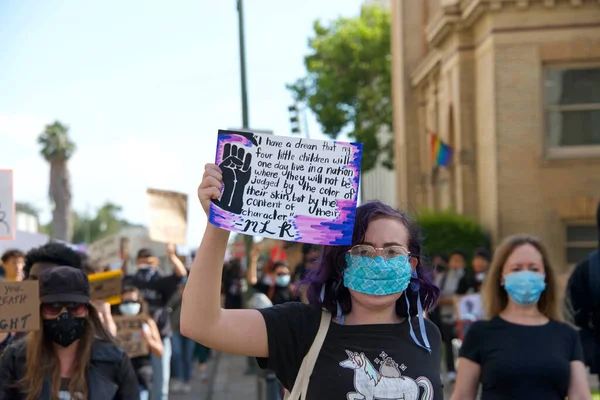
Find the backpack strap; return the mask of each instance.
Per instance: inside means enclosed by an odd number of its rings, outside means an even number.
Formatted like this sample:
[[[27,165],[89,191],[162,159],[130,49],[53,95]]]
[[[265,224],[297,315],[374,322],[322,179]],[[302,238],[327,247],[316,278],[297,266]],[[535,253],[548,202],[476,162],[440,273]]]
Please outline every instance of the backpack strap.
[[[305,400],[310,378],[330,325],[331,319],[331,314],[326,311],[322,311],[320,325],[314,340],[308,352],[302,362],[291,393],[286,394],[285,400]]]
[[[598,250],[591,252],[589,258],[589,287],[592,300],[594,308],[600,306],[600,255]]]

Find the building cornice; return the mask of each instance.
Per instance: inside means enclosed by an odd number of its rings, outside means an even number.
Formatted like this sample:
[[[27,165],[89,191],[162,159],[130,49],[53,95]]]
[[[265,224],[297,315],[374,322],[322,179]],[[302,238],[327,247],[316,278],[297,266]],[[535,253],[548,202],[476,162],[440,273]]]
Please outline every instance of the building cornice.
[[[420,62],[411,76],[411,83],[413,87],[417,87],[433,72],[441,67],[442,58],[442,54],[439,50],[435,50],[430,51],[426,57]]]
[[[482,17],[487,12],[500,12],[511,9],[516,9],[527,10],[533,5],[542,5],[546,8],[554,8],[560,3],[568,4],[572,7],[576,8],[584,5],[585,0],[440,0],[440,9],[429,21],[425,29],[425,33],[427,41],[430,47],[436,47],[448,37],[451,33],[457,29],[466,29],[470,27]],[[594,2],[600,3],[600,0],[594,0]]]

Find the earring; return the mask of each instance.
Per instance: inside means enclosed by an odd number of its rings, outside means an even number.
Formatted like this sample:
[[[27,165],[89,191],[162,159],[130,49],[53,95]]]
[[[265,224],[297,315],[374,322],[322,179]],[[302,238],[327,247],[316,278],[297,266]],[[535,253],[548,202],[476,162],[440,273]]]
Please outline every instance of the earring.
[[[325,291],[325,284],[323,284],[321,288],[320,295],[320,299],[321,303],[324,303]]]

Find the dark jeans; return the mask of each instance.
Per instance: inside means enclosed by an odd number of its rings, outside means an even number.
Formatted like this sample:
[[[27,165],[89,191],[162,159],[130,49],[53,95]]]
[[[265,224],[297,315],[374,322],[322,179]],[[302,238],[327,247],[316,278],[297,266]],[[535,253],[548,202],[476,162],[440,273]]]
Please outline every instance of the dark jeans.
[[[447,323],[443,322],[441,325],[441,333],[443,344],[444,342],[446,368],[447,372],[455,372],[455,364],[453,351],[452,340],[456,338],[455,327],[455,323]]]

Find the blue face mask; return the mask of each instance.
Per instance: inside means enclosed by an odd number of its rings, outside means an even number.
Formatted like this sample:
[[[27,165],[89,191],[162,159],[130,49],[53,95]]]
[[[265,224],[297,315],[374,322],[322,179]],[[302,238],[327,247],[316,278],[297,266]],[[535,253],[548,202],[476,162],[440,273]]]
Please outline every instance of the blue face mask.
[[[408,255],[404,255],[388,259],[378,256],[373,258],[369,257],[346,254],[347,269],[344,272],[344,277],[343,282],[346,287],[354,291],[370,295],[381,296],[400,293],[406,290],[410,282],[412,271]]]
[[[291,276],[289,275],[277,275],[275,281],[276,281],[276,285],[280,287],[285,287],[289,285],[291,278]]]
[[[504,288],[511,298],[517,303],[523,305],[528,305],[536,303],[539,299],[546,287],[545,276],[542,274],[530,271],[520,271],[505,275]]]

